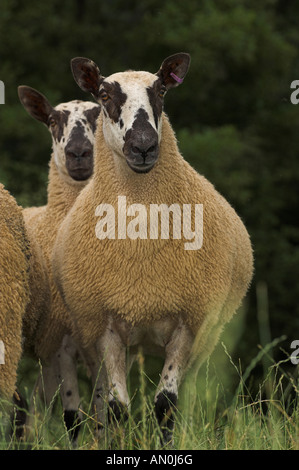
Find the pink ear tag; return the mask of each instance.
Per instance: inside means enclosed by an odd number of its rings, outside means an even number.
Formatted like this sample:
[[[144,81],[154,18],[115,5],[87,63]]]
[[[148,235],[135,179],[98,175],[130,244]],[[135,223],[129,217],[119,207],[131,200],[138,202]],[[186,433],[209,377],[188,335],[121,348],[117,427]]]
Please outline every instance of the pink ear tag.
[[[171,71],[170,75],[172,78],[180,84],[183,83],[183,79],[180,78],[172,72]]]

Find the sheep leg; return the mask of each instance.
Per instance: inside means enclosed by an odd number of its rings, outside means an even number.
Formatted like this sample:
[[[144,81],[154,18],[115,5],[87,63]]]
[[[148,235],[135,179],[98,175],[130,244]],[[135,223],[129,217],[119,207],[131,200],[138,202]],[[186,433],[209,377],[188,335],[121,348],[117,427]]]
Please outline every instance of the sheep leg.
[[[94,411],[94,416],[96,420],[97,424],[97,430],[100,431],[103,429],[105,420],[105,401],[107,393],[107,376],[104,361],[99,361],[97,351],[90,348],[88,350],[84,349],[82,352],[87,367],[91,374],[91,378],[93,387],[92,406]]]
[[[57,364],[57,372],[59,381],[61,384],[61,397],[64,414],[64,420],[68,431],[71,431],[71,438],[73,443],[75,444],[77,439],[80,427],[80,424],[82,417],[79,411],[80,399],[78,385],[76,361],[77,348],[70,336],[65,335],[63,339],[61,347],[56,354]]]
[[[54,358],[53,357],[49,365],[42,364],[40,373],[37,378],[31,396],[28,416],[26,417],[25,428],[26,438],[29,438],[30,434],[35,427],[34,425],[38,412],[38,408],[43,402],[45,406],[44,412],[51,414],[55,398],[58,392],[59,385],[57,381],[57,378]]]
[[[49,366],[43,365],[42,368],[42,376],[40,379],[42,383],[42,390],[39,392],[44,394],[45,403],[48,410],[51,412],[53,405],[54,400],[59,388],[59,385],[57,379],[55,363],[55,359],[53,359]]]
[[[115,328],[113,331],[109,324],[104,334],[99,341],[99,349],[102,357],[104,357],[106,372],[107,370],[108,388],[109,421],[115,421],[119,422],[122,419],[127,419],[127,413],[129,406],[129,399],[126,382],[126,347]]]
[[[191,349],[192,344],[194,339],[189,329],[181,323],[173,332],[171,337],[165,348],[165,361],[160,380],[157,389],[155,397],[155,413],[162,432],[163,439],[163,443],[166,444],[172,440],[172,435],[174,424],[174,417],[178,396],[178,390],[182,376],[187,364]]]

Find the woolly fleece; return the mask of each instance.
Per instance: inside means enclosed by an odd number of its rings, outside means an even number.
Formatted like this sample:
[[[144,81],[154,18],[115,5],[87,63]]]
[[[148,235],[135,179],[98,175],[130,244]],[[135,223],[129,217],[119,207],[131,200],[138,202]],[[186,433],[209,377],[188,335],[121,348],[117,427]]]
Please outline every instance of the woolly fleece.
[[[26,233],[21,209],[17,204],[15,200],[4,187],[1,183],[0,186],[0,292],[0,338],[3,342],[5,347],[5,363],[0,365],[0,397],[11,400],[15,389],[17,377],[17,369],[22,352],[22,323],[29,297],[30,248]]]
[[[130,170],[126,171],[114,158],[103,137],[103,124],[101,114],[98,122],[95,143],[94,177],[81,193],[60,228],[53,253],[53,273],[58,286],[71,313],[75,337],[84,348],[95,343],[106,327],[108,316],[120,318],[133,325],[148,325],[162,318],[180,319],[189,326],[195,337],[192,355],[203,359],[212,351],[223,325],[228,321],[239,306],[249,286],[253,272],[253,256],[249,236],[241,220],[231,206],[215,189],[212,184],[194,170],[183,158],[178,149],[175,136],[167,117],[163,113],[162,134],[159,158],[154,168],[148,174],[137,174]],[[203,204],[203,247],[196,251],[185,251],[184,240],[154,240],[128,239],[122,240],[96,239],[95,228],[98,219],[95,215],[95,209],[101,203],[113,204],[117,216],[117,202],[119,194],[127,197],[127,205],[139,203],[148,207],[152,203],[169,205],[173,203]]]
[[[48,308],[41,317],[34,341],[36,355],[46,362],[50,359],[51,355],[57,351],[61,344],[64,334],[70,333],[70,323],[66,309],[54,282],[52,277],[51,264],[51,260],[52,248],[56,237],[57,231],[62,221],[73,204],[79,193],[86,182],[75,182],[72,184],[69,177],[66,182],[56,166],[52,155],[49,165],[49,172],[48,195],[47,205],[39,208],[34,207],[24,209],[23,213],[26,225],[30,234],[42,251],[50,286],[50,298],[51,304],[48,304]],[[27,310],[35,310],[38,299],[38,293],[44,291],[44,279],[36,278],[35,289],[36,297],[33,296],[31,304]]]

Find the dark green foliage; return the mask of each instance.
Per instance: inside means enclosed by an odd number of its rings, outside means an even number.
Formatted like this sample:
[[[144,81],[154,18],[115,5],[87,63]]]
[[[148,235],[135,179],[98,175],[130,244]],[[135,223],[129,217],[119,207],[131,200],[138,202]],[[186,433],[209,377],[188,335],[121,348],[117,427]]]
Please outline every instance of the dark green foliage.
[[[0,179],[23,205],[38,205],[46,202],[46,187],[50,146],[50,137],[45,127],[28,116],[18,100],[17,86],[23,84],[34,87],[47,96],[53,105],[72,99],[89,99],[74,82],[70,69],[70,59],[76,56],[90,57],[98,64],[103,75],[130,68],[156,72],[166,55],[182,51],[191,53],[191,67],[183,85],[166,96],[166,110],[176,131],[180,148],[185,158],[200,172],[206,176],[236,209],[248,227],[255,250],[255,275],[250,294],[246,328],[237,351],[245,362],[250,350],[255,352],[259,338],[257,324],[255,288],[257,281],[265,281],[268,286],[271,339],[284,334],[288,337],[284,346],[288,353],[291,341],[299,338],[298,282],[299,266],[297,201],[299,173],[299,108],[290,103],[291,82],[299,78],[299,5],[291,0],[222,0],[189,0],[184,2],[149,0],[112,0],[108,2],[93,0],[71,0],[46,2],[13,0],[2,0],[0,19],[0,78],[6,85],[6,104],[0,107]]]

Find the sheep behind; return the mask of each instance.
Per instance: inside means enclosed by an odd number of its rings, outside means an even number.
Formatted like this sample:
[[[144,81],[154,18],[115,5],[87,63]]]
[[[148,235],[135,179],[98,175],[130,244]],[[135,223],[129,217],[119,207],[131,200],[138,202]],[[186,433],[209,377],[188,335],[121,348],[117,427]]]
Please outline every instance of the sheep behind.
[[[76,373],[76,360],[78,351],[71,337],[71,322],[59,293],[52,279],[50,258],[58,227],[71,207],[80,192],[91,178],[93,171],[93,144],[96,121],[101,107],[97,103],[75,100],[53,107],[45,96],[35,89],[25,86],[20,86],[18,90],[20,99],[27,112],[35,119],[42,122],[48,128],[52,138],[52,154],[50,162],[47,205],[40,207],[25,208],[23,212],[27,229],[34,244],[38,246],[44,258],[48,280],[38,276],[32,283],[34,291],[28,309],[28,317],[33,316],[45,283],[49,282],[50,300],[45,302],[47,307],[45,314],[41,316],[35,336],[33,345],[36,356],[41,358],[43,366],[43,382],[46,393],[46,402],[50,403],[60,384],[61,393],[67,428],[72,428],[76,419],[73,410],[79,403],[78,387]],[[40,388],[39,380],[36,385],[36,391]]]

